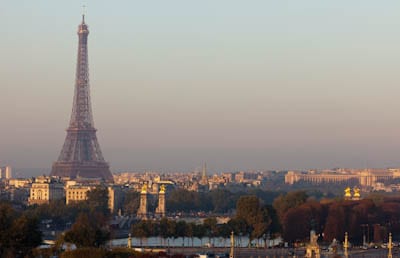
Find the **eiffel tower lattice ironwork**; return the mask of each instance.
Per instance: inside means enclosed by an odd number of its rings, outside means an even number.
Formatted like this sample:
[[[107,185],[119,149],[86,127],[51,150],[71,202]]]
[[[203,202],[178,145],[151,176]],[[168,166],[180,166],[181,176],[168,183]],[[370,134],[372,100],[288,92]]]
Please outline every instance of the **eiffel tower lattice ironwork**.
[[[108,182],[112,182],[113,178],[108,164],[104,159],[96,136],[91,108],[89,82],[87,41],[89,32],[83,14],[81,23],[78,28],[79,43],[78,50],[78,55],[76,71],[75,91],[74,95],[72,113],[69,126],[67,130],[67,135],[59,157],[52,167],[51,175],[56,176],[74,178],[80,177],[85,178],[101,178]]]

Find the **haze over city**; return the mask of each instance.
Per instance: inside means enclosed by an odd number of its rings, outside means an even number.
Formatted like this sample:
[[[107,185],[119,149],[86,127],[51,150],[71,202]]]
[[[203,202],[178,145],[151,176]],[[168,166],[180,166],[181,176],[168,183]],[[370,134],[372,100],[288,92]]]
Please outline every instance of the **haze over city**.
[[[87,1],[86,20],[89,27],[89,58],[91,93],[95,125],[102,150],[113,171],[130,170],[189,170],[198,167],[206,160],[211,170],[272,169],[350,167],[399,167],[400,95],[398,70],[400,66],[399,1],[387,1],[383,4],[376,1],[274,1],[205,1],[198,2],[178,1]],[[76,30],[81,18],[81,1],[15,1],[5,0],[0,11],[0,32],[3,36],[0,51],[0,115],[2,122],[0,137],[0,162],[18,168],[49,168],[59,155],[65,136],[71,112],[75,75],[77,40]]]

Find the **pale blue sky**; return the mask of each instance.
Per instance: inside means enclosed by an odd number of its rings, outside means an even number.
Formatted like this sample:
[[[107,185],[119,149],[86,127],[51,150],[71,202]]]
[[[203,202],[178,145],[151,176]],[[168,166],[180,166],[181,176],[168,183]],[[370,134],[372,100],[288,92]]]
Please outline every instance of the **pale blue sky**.
[[[400,1],[320,1],[234,1],[230,0],[174,1],[94,1],[85,1],[87,8],[86,22],[89,26],[89,60],[93,110],[99,141],[105,157],[114,171],[151,169],[164,170],[190,170],[207,161],[211,170],[320,168],[341,167],[377,167],[400,166],[400,76]],[[1,102],[0,164],[7,163],[17,168],[30,167],[49,168],[60,152],[66,133],[71,110],[75,71],[77,40],[76,30],[80,20],[82,1],[28,0],[1,0],[0,11],[0,82]]]

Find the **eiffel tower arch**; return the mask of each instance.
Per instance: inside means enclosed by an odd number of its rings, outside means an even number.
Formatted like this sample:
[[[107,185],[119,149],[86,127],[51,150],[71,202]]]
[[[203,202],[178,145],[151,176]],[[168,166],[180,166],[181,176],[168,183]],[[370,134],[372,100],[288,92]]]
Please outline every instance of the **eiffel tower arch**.
[[[103,156],[96,136],[96,130],[94,126],[90,97],[89,77],[88,56],[88,52],[87,43],[89,31],[83,15],[81,24],[78,27],[78,34],[79,40],[76,73],[75,90],[74,94],[72,112],[66,138],[60,154],[57,161],[53,163],[52,170],[50,176],[68,177],[72,179],[79,177],[88,178],[100,178],[107,182],[113,182],[113,178],[108,165]]]

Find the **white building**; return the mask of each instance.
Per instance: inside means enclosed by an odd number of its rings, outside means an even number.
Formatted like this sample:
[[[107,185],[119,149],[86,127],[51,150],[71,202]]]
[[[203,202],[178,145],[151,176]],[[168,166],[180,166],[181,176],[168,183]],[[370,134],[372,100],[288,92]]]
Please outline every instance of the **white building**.
[[[63,183],[59,180],[55,178],[43,176],[35,178],[35,182],[33,182],[30,191],[30,196],[28,202],[30,205],[35,204],[41,204],[48,203],[53,200],[59,200],[64,198],[64,187]]]
[[[87,200],[87,193],[96,187],[92,186],[84,185],[71,185],[66,188],[66,203],[67,205],[72,203],[74,202],[78,202]]]

